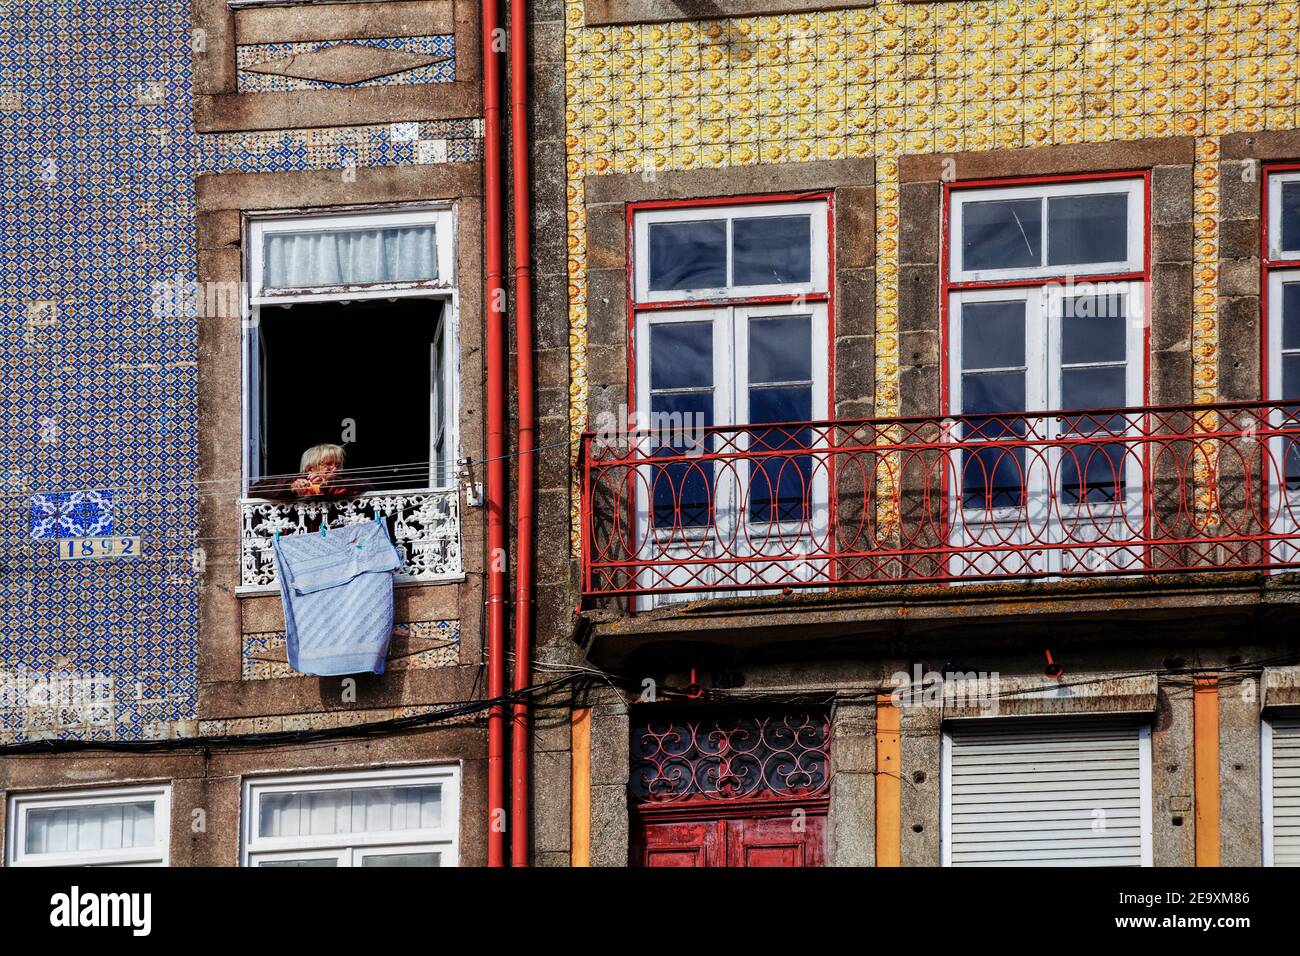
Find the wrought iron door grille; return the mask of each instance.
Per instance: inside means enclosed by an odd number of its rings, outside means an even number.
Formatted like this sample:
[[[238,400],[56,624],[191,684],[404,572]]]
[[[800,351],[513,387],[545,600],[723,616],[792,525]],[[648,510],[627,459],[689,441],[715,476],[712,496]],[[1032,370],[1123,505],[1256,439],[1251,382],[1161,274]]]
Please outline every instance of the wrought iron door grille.
[[[829,714],[823,709],[794,709],[757,715],[712,712],[664,714],[634,725],[631,738],[631,771],[629,789],[632,802],[646,806],[685,802],[824,797],[829,779]]]

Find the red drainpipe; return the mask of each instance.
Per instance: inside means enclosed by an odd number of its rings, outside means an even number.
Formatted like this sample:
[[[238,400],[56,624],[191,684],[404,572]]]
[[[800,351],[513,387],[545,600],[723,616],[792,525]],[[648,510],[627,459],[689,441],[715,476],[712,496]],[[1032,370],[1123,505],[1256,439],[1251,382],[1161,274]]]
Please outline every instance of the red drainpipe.
[[[506,556],[505,382],[507,358],[505,353],[506,325],[503,261],[503,210],[501,168],[500,63],[495,46],[499,23],[497,0],[481,0],[482,33],[484,136],[485,302],[487,384],[486,407],[486,477],[488,588],[487,607],[488,697],[495,700],[506,694],[505,633],[508,589]],[[506,742],[506,705],[499,702],[490,708],[488,718],[488,811],[487,856],[488,866],[505,866]]]
[[[535,437],[534,364],[530,222],[531,218],[527,85],[527,0],[510,0],[510,102],[513,214],[517,391],[517,517],[514,667],[514,689],[519,692],[530,686],[533,614],[535,494]],[[528,705],[520,696],[513,707],[511,770],[512,783],[511,860],[516,867],[529,865],[530,809],[529,774],[530,714]]]

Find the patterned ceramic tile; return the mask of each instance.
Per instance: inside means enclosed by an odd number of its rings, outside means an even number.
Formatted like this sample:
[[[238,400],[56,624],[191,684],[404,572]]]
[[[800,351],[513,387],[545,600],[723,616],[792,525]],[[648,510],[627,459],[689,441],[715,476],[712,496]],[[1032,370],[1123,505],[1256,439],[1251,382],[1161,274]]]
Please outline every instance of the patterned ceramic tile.
[[[0,63],[6,65],[0,97],[0,215],[5,227],[0,259],[0,510],[0,741],[45,736],[134,738],[171,736],[197,719],[199,549],[196,320],[155,300],[160,285],[195,282],[194,178],[197,171],[288,171],[476,159],[481,155],[482,121],[452,120],[418,124],[414,140],[397,141],[386,126],[197,136],[192,131],[193,94],[190,5],[177,0],[141,5],[112,0],[8,0],[0,4]],[[62,535],[111,534],[142,536],[144,556],[131,561],[60,562],[53,541]],[[391,38],[393,48],[452,52],[450,37]],[[450,78],[450,61],[393,81],[443,82]]]
[[[346,85],[350,88],[452,82],[455,78],[454,35],[431,36],[239,45],[236,49],[237,87],[240,92],[260,92],[341,88],[341,84],[317,80],[252,72],[248,68],[260,64],[344,45],[364,46],[384,50],[394,50],[440,58],[438,62]]]
[[[421,668],[454,666],[459,663],[460,625],[456,620],[436,621],[401,623],[395,625],[395,637],[407,636],[424,641],[435,642],[427,650],[395,657],[391,650],[386,670],[417,669]],[[282,632],[245,634],[243,640],[242,679],[257,680],[283,678],[299,676],[286,662],[276,659],[283,656],[286,635]]]
[[[878,415],[898,413],[897,218],[896,158],[902,153],[968,151],[1178,135],[1198,136],[1194,368],[1197,401],[1210,401],[1217,391],[1217,136],[1239,131],[1296,127],[1300,116],[1300,10],[1292,0],[994,0],[922,3],[881,0],[873,7],[827,13],[743,18],[696,23],[586,27],[582,0],[566,0],[566,124],[569,230],[571,425],[575,438],[586,420],[586,294],[583,178],[592,174],[809,161],[843,156],[876,157],[878,182],[876,381]]]

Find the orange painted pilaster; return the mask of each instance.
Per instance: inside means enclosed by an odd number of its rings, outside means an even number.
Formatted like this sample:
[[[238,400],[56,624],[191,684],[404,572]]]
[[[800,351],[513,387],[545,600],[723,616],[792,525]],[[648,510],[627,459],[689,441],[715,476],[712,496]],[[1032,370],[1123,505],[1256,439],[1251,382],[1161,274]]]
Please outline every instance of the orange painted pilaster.
[[[575,867],[590,867],[590,730],[591,708],[575,708],[572,713],[571,726],[571,865]]]
[[[876,865],[880,867],[897,867],[901,865],[901,810],[900,709],[890,695],[877,695],[876,726],[875,831]]]
[[[1195,849],[1196,865],[1200,867],[1218,867],[1220,863],[1220,775],[1218,682],[1216,677],[1196,677],[1194,681],[1193,712],[1194,738]]]

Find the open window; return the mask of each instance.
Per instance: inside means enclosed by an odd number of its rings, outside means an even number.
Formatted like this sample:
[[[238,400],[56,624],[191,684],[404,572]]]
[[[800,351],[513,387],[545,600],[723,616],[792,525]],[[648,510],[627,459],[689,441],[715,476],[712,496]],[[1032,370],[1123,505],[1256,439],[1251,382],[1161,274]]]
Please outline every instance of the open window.
[[[297,476],[304,451],[323,444],[341,445],[346,459],[334,487],[356,492],[447,488],[453,486],[456,443],[454,228],[451,210],[439,209],[254,220],[250,225],[250,314],[246,332],[245,477],[251,496]]]

